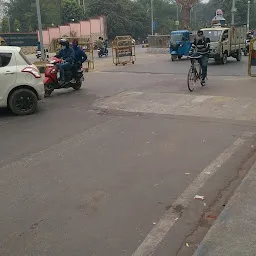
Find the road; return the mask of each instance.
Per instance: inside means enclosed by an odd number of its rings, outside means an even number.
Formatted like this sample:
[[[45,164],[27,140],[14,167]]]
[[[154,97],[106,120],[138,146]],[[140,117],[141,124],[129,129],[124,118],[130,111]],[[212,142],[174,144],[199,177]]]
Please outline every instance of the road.
[[[105,57],[101,57],[103,58],[99,60],[97,50],[95,50],[94,53],[94,59],[96,63],[100,62],[104,62],[106,58]],[[137,44],[135,49],[136,53],[141,53],[146,52],[146,48],[142,48],[142,46]],[[27,55],[28,58],[32,63],[38,61],[38,60],[35,55],[36,54],[34,54]],[[112,49],[110,48],[108,49],[109,53],[109,57],[113,58],[112,57]],[[49,53],[49,55],[50,57],[54,55],[54,53]]]
[[[86,81],[81,90],[76,92],[69,90],[58,91],[40,103],[38,113],[31,116],[17,117],[2,109],[0,115],[0,184],[0,255],[91,256],[118,256],[122,255],[144,256],[148,255],[161,256],[174,255],[185,256],[192,255],[207,231],[255,160],[256,90],[254,79],[247,76],[247,58],[239,63],[231,59],[227,65],[221,66],[210,63],[207,85],[204,89],[199,86],[193,93],[189,93],[186,83],[186,76],[190,63],[186,60],[171,62],[168,55],[160,54],[149,54],[141,52],[135,64],[117,67],[111,64],[111,59],[104,59],[95,72],[86,73]],[[197,195],[205,197],[204,201],[193,199]]]

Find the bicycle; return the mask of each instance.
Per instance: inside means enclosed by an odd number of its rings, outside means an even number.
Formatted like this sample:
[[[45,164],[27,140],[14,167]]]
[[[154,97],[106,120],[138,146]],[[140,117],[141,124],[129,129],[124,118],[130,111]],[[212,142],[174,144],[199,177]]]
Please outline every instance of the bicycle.
[[[194,91],[197,81],[199,81],[199,79],[202,86],[202,67],[200,63],[200,59],[202,58],[202,55],[198,54],[199,55],[190,56],[191,62],[191,66],[189,70],[187,78],[187,82],[188,88],[190,92]]]

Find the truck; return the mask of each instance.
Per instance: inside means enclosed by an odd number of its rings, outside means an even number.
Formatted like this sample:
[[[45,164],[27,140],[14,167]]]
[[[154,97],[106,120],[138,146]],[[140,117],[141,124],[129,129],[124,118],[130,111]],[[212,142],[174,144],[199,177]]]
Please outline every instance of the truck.
[[[243,50],[244,52],[247,30],[246,24],[239,26],[234,26],[228,27],[214,26],[210,28],[203,28],[204,36],[210,39],[210,51],[209,58],[213,58],[216,63],[226,64],[228,60],[228,57],[234,57],[237,61],[241,61],[242,55]]]

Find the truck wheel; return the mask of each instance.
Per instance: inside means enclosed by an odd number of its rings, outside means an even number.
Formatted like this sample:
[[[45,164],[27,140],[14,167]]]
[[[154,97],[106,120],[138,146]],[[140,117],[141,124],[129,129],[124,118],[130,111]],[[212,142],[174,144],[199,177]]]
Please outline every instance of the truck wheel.
[[[38,103],[38,101],[37,96],[32,90],[24,88],[23,88],[15,90],[11,95],[8,101],[8,106],[9,108],[14,114],[19,115],[28,115],[32,114],[36,111]]]
[[[227,57],[228,59],[227,53],[223,53],[223,55],[221,59],[221,63],[223,64],[227,64]]]
[[[242,55],[241,51],[238,51],[237,54],[236,59],[237,61],[241,61],[242,57]]]

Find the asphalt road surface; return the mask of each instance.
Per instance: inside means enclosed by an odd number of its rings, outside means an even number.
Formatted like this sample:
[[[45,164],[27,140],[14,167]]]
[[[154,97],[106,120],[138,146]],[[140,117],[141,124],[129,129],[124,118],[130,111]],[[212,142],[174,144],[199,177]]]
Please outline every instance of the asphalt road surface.
[[[51,97],[41,101],[37,114],[23,117],[14,116],[6,110],[1,110],[0,117],[0,255],[89,256],[149,256],[192,255],[198,245],[249,168],[255,157],[256,94],[255,79],[247,77],[247,57],[240,62],[231,59],[227,65],[221,67],[210,62],[207,85],[204,89],[199,85],[192,94],[187,90],[186,75],[190,65],[187,59],[171,63],[169,55],[142,53],[138,54],[136,63],[117,67],[111,64],[111,58],[104,59],[95,71],[86,74],[86,81],[80,91],[64,90],[54,92]]]

